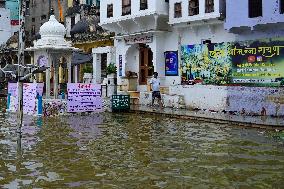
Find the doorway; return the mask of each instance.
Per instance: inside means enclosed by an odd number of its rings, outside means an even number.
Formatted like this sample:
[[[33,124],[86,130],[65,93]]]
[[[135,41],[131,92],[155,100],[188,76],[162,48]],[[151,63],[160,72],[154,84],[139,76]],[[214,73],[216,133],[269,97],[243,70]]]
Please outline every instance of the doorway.
[[[107,53],[102,53],[101,56],[101,83],[103,82],[104,78],[108,77],[107,76]]]
[[[139,84],[142,85],[147,85],[147,78],[152,76],[154,71],[153,62],[153,53],[149,47],[144,44],[139,44]]]

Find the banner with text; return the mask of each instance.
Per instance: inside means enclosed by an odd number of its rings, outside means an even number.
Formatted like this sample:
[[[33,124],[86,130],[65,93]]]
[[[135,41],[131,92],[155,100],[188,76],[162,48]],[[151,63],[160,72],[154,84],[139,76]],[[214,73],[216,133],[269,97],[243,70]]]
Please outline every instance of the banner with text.
[[[43,88],[44,83],[24,83],[23,86],[23,113],[26,114],[32,115],[36,114],[37,110],[36,106],[37,102],[37,96],[40,92],[42,96],[42,92],[41,88]],[[18,109],[18,83],[8,83],[8,93],[10,96],[10,102],[8,102],[9,106],[9,111],[14,112],[16,112]]]
[[[101,91],[101,85],[90,84],[76,83],[68,83],[67,86],[68,96],[67,111],[70,112],[99,112],[103,110],[103,105]]]
[[[284,38],[280,38],[276,39],[264,39],[256,41],[230,42],[205,44],[189,45],[182,46],[182,61],[181,65],[182,79],[183,83],[196,80],[204,84],[235,84],[261,86],[279,86],[284,84]]]

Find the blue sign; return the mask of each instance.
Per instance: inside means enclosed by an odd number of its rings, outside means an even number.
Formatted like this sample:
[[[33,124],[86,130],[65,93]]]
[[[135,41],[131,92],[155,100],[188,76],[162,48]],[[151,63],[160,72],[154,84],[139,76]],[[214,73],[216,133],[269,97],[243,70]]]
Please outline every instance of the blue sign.
[[[165,54],[165,75],[168,76],[178,76],[178,51],[167,51],[163,54]]]
[[[119,55],[119,76],[122,76],[122,55]]]

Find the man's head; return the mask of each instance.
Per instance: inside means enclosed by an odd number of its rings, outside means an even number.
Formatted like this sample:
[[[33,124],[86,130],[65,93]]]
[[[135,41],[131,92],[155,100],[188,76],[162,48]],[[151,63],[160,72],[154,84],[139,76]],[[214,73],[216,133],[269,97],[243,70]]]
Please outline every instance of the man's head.
[[[158,73],[156,72],[153,73],[154,78],[157,78],[158,77]]]

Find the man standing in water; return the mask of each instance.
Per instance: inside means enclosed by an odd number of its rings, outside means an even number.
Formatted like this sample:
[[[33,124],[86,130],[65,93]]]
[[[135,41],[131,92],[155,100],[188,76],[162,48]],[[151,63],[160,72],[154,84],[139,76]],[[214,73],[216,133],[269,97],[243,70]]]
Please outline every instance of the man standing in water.
[[[152,106],[154,105],[154,101],[156,97],[158,100],[158,101],[160,108],[162,108],[162,104],[160,90],[160,80],[156,77],[158,77],[158,73],[156,72],[153,73],[153,78],[151,78],[150,82],[152,93]]]

